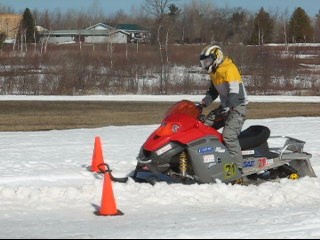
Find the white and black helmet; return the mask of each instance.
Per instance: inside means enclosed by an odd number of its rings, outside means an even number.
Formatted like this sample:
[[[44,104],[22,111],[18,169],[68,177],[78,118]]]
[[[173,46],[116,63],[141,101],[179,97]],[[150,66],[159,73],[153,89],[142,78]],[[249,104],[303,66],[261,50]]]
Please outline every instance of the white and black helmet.
[[[206,70],[209,73],[211,73],[215,71],[215,70],[223,60],[223,54],[220,47],[216,45],[207,45],[202,51],[200,57],[200,61],[202,68]]]

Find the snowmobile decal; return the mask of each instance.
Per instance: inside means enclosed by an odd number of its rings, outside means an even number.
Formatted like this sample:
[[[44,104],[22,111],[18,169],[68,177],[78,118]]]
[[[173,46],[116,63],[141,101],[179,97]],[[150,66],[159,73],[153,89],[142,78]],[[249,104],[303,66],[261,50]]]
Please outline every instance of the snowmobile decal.
[[[225,148],[217,147],[216,146],[215,152],[219,153],[223,153],[227,150]]]
[[[237,167],[236,164],[232,163],[234,164],[226,164],[224,167],[225,175],[225,179],[231,178],[232,177],[236,175],[236,171]]]
[[[172,149],[172,148],[171,144],[169,144],[160,149],[156,152],[158,154],[156,155],[161,155],[166,152]]]
[[[200,154],[204,154],[213,153],[214,152],[214,148],[212,147],[206,147],[198,149],[198,151]]]
[[[269,159],[265,158],[262,158],[258,160],[259,162],[259,168],[263,168],[267,166],[268,166],[268,161],[267,160]]]
[[[212,166],[213,167],[217,165],[217,162],[212,162],[214,163],[210,163],[208,167],[209,170]]]
[[[243,164],[243,166],[244,168],[253,167],[255,166],[255,160],[250,160],[252,161],[245,161]]]
[[[242,155],[254,155],[255,153],[255,151],[253,150],[248,150],[246,151],[242,151]]]
[[[215,157],[212,153],[212,155],[207,155],[203,156],[204,161],[202,162],[207,163],[214,163],[215,161]]]

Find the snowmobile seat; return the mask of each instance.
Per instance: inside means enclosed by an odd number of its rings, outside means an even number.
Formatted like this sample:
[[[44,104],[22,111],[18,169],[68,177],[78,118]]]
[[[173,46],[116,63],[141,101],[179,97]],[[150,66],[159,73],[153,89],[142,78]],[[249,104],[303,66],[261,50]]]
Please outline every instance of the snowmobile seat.
[[[268,127],[259,125],[253,125],[248,128],[240,133],[239,137],[238,137],[240,145],[242,150],[246,150],[255,148],[267,142],[268,139],[270,135],[270,130]]]

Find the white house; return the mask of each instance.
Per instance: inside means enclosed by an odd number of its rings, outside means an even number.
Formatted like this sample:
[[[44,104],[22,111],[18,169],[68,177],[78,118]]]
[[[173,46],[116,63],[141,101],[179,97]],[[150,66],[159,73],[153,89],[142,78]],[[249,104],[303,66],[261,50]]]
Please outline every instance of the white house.
[[[131,34],[123,30],[119,30],[102,23],[98,23],[85,29],[73,30],[49,30],[45,29],[39,32],[41,41],[47,42],[53,44],[73,43],[77,42],[90,43],[129,43]]]

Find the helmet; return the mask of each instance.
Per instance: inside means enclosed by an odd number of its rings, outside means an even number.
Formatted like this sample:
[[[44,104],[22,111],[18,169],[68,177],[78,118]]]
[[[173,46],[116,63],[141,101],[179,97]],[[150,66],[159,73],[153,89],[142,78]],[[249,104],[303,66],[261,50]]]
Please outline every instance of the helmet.
[[[216,45],[207,45],[202,51],[200,57],[200,62],[202,67],[209,73],[210,73],[214,72],[219,65],[223,60],[223,54],[220,47]]]

